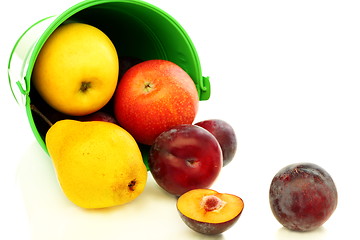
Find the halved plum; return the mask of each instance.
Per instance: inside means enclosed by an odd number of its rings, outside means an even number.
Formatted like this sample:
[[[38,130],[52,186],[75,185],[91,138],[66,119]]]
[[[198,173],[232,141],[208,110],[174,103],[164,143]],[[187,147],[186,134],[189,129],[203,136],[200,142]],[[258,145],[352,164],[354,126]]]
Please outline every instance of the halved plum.
[[[197,232],[208,235],[213,235],[222,233],[227,230],[235,224],[239,218],[244,208],[244,203],[242,199],[235,195],[223,193],[219,193],[216,191],[209,189],[195,189],[187,192],[180,196],[177,201],[177,208],[182,219],[188,227]]]

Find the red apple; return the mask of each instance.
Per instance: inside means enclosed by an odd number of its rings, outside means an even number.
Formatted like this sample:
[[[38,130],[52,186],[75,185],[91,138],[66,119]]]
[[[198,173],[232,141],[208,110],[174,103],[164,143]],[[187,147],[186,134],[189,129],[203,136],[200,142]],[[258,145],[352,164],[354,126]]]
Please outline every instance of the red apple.
[[[201,127],[189,124],[184,124],[172,128],[160,134],[156,139],[150,149],[149,158],[149,167],[151,173],[158,185],[171,194],[178,196],[192,189],[205,188],[209,188],[217,178],[223,165],[221,148],[215,137],[209,132]]]
[[[114,113],[118,123],[132,135],[138,142],[149,145],[152,145],[156,137],[161,133],[177,125],[184,124],[190,124],[193,122],[197,112],[199,99],[196,87],[193,81],[187,73],[179,66],[169,61],[163,60],[149,60],[131,67],[124,75],[119,82],[114,97]]]
[[[197,125],[204,128],[214,135],[215,137],[218,141],[221,147],[223,155],[223,164],[224,166],[231,162],[235,155],[237,147],[237,141],[235,132],[231,125],[225,121],[220,119],[209,119],[211,120],[207,120],[196,123],[195,125]]]

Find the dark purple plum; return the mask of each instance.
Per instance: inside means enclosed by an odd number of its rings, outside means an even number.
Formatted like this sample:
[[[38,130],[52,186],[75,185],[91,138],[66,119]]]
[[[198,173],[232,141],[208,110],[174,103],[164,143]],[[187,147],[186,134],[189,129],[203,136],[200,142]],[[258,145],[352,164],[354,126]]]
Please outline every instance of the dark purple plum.
[[[171,194],[179,196],[188,191],[200,188],[209,188],[214,182],[218,176],[222,167],[222,155],[220,146],[215,137],[208,131],[201,127],[189,124],[185,124],[176,126],[160,134],[156,139],[150,149],[149,158],[149,168],[151,173],[158,185]]]
[[[99,112],[95,112],[88,115],[82,116],[77,117],[76,120],[83,121],[101,121],[108,122],[112,123],[117,124],[117,122],[114,116],[102,111],[97,111]]]
[[[295,163],[287,166],[280,170],[274,177],[270,186],[269,197],[271,209],[275,217],[282,225],[288,229],[296,231],[311,231],[323,225],[330,217],[337,207],[338,197],[337,190],[334,182],[329,173],[319,166],[312,163]]]
[[[237,140],[235,132],[231,125],[225,121],[220,119],[208,119],[210,120],[206,120],[196,123],[195,125],[199,126],[204,128],[214,135],[215,137],[218,141],[221,147],[223,156],[223,166],[224,166],[231,162],[233,159],[235,155],[237,147]]]

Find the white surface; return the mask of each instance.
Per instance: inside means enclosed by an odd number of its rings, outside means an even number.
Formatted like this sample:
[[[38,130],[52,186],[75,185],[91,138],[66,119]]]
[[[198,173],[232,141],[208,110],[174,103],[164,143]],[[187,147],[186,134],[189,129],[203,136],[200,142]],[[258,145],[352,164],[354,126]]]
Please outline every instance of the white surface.
[[[0,200],[0,239],[32,239],[36,240],[61,239],[108,239],[239,239],[306,239],[327,240],[358,235],[358,222],[360,211],[358,205],[359,191],[358,162],[360,158],[360,70],[360,6],[358,1],[270,1],[158,0],[148,0],[176,18],[190,35],[200,56],[204,76],[211,76],[212,95],[210,100],[201,103],[197,120],[220,118],[232,124],[236,131],[239,143],[237,154],[232,163],[225,168],[212,188],[218,191],[236,194],[245,200],[245,210],[235,226],[223,234],[215,237],[207,237],[192,231],[185,226],[179,217],[175,205],[175,199],[159,189],[150,176],[145,192],[133,202],[124,206],[103,210],[89,211],[78,208],[68,201],[60,190],[49,158],[35,141],[22,108],[16,105],[8,86],[6,70],[9,54],[16,40],[25,29],[38,20],[58,13],[79,1],[47,1],[43,0],[23,1],[13,0],[0,8],[1,32],[0,42],[1,70],[0,93],[1,115],[0,122],[1,149],[0,188],[2,193]],[[334,215],[317,231],[306,233],[291,232],[282,228],[272,215],[268,202],[268,189],[272,178],[279,169],[288,164],[301,161],[317,163],[330,173],[338,187],[339,203]]]

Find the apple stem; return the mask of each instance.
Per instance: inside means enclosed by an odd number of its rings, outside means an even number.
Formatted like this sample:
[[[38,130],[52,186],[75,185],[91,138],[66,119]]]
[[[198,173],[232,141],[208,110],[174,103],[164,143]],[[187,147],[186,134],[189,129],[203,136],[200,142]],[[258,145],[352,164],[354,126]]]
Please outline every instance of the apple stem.
[[[82,92],[86,92],[90,87],[91,89],[91,82],[82,82],[81,84],[80,91]]]
[[[34,104],[30,104],[30,107],[32,111],[33,111],[39,116],[51,127],[54,124],[37,108]]]
[[[144,88],[145,92],[149,93],[150,92],[152,91],[153,85],[152,83],[148,82],[146,84],[145,82],[145,87]]]

